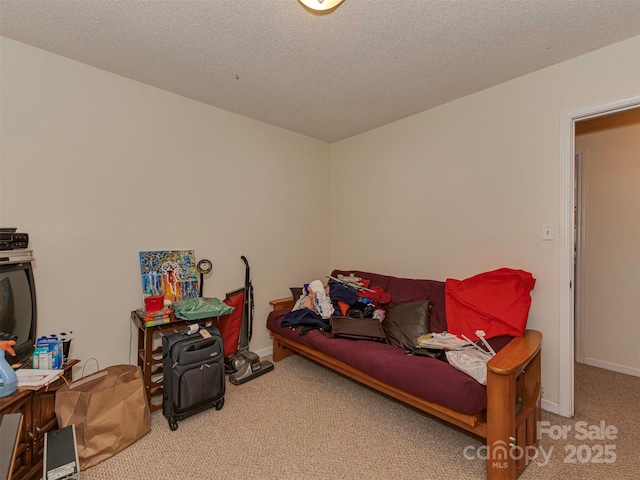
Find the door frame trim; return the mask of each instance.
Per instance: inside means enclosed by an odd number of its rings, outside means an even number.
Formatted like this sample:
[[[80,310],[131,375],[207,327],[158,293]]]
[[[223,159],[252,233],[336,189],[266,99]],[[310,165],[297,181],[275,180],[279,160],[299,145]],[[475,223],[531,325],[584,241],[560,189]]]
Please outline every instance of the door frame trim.
[[[580,363],[584,363],[585,351],[585,317],[584,313],[585,299],[585,286],[586,250],[585,252],[586,234],[585,224],[586,216],[586,194],[585,190],[586,186],[587,170],[587,153],[585,149],[582,149],[575,154],[576,170],[576,213],[575,218],[576,226],[575,231],[576,235],[575,244],[575,296],[574,301],[575,309],[574,313],[575,317],[575,360]]]
[[[640,107],[640,94],[626,97],[561,113],[560,124],[560,165],[561,169],[560,178],[561,182],[560,217],[561,224],[560,233],[559,303],[558,357],[559,361],[559,385],[558,414],[567,417],[574,416],[574,366],[575,354],[574,350],[575,334],[574,264],[575,226],[574,222],[575,212],[575,122]]]

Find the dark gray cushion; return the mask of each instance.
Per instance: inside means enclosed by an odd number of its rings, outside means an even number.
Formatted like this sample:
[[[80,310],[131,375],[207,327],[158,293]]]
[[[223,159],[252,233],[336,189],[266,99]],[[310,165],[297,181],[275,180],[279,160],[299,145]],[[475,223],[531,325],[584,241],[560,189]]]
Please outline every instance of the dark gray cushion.
[[[382,325],[386,333],[388,343],[405,350],[411,350],[415,348],[417,344],[417,338],[429,332],[429,314],[430,302],[427,300],[396,305],[387,309]]]

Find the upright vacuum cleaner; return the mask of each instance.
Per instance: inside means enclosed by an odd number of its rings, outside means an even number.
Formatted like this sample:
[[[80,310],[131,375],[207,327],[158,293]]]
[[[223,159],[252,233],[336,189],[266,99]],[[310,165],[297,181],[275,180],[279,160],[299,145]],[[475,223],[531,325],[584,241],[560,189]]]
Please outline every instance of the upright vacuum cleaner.
[[[260,361],[260,357],[253,352],[249,351],[249,345],[252,335],[254,305],[253,288],[250,277],[250,268],[247,260],[245,256],[240,256],[245,265],[245,285],[242,291],[244,296],[243,301],[242,318],[242,322],[237,352],[235,354],[225,358],[225,365],[229,374],[229,381],[236,386],[245,383],[274,369],[273,363],[266,361]]]

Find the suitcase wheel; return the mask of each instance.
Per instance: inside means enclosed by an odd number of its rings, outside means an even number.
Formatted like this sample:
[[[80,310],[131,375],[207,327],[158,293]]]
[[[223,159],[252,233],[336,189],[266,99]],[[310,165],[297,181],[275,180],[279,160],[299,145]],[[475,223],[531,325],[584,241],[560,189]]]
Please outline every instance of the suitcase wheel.
[[[169,426],[171,431],[173,431],[177,430],[178,426],[177,421],[172,417],[171,416],[168,420]]]
[[[223,397],[220,401],[215,404],[215,409],[218,411],[222,409],[224,405],[224,399]]]

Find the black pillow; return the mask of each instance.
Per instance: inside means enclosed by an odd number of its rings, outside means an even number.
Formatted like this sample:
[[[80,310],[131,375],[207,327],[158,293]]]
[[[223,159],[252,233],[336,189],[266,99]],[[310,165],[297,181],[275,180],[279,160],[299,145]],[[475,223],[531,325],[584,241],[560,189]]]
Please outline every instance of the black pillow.
[[[388,308],[384,319],[382,325],[386,333],[388,343],[404,350],[412,350],[417,346],[417,338],[429,332],[429,313],[430,303],[427,299],[426,301],[413,302],[398,305]]]

